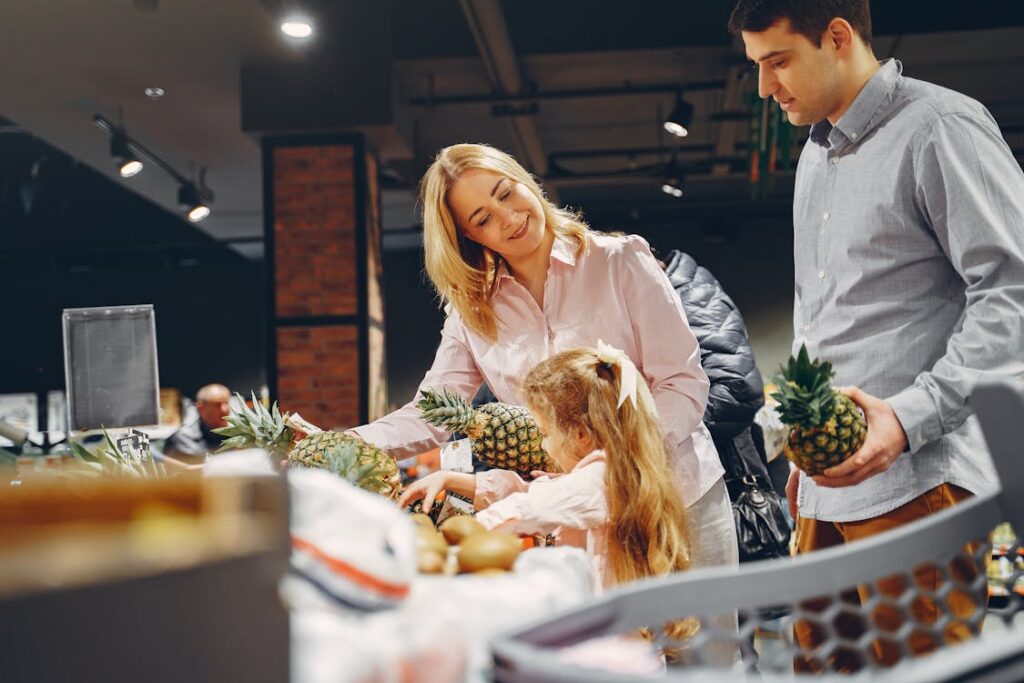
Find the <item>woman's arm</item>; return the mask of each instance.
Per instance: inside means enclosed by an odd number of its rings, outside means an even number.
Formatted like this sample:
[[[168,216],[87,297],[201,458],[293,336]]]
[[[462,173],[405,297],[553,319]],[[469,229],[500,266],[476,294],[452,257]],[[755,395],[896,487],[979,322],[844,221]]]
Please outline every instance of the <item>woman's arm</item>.
[[[411,457],[430,450],[448,439],[448,433],[423,421],[416,405],[420,390],[427,388],[446,388],[462,395],[471,400],[484,380],[466,340],[466,333],[458,314],[450,314],[443,327],[441,340],[432,366],[422,381],[416,395],[403,407],[369,424],[348,430],[366,441],[383,449],[396,459]]]
[[[630,315],[635,343],[640,357],[635,360],[647,380],[658,411],[666,442],[672,452],[696,430],[704,415],[710,383],[701,365],[699,345],[688,324],[678,296],[644,240],[635,236],[629,236],[617,262],[623,292]]]

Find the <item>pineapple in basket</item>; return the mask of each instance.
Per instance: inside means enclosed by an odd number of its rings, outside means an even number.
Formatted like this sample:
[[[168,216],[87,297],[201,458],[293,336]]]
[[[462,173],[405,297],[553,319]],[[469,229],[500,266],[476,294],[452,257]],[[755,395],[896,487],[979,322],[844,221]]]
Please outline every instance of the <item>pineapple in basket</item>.
[[[236,394],[236,401],[226,419],[227,426],[212,431],[227,438],[218,452],[228,450],[253,447],[265,449],[277,460],[286,456],[290,464],[326,469],[346,479],[356,486],[395,500],[401,492],[400,474],[394,459],[377,447],[353,436],[340,432],[324,431],[304,420],[297,414],[281,413],[275,402],[269,410],[253,397],[253,409],[248,408],[241,396]]]
[[[477,459],[494,468],[513,470],[522,475],[527,475],[533,470],[548,470],[553,466],[541,446],[542,438],[532,417],[526,408],[495,402],[475,408],[462,397],[445,389],[439,392],[427,389],[422,392],[422,398],[417,404],[425,421],[451,432],[462,432],[471,438],[473,454]]]
[[[865,439],[867,428],[864,416],[857,405],[848,397],[834,390],[831,385],[833,374],[831,363],[810,359],[805,346],[802,346],[796,359],[791,356],[775,380],[779,390],[771,396],[780,404],[777,408],[781,421],[790,426],[783,452],[799,469],[812,476],[823,474],[825,470],[840,464],[857,451]]]

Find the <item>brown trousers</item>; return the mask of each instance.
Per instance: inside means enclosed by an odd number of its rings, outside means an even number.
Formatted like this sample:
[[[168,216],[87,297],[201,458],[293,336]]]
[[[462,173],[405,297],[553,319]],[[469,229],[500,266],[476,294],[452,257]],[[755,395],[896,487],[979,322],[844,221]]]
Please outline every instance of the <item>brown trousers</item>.
[[[902,656],[898,632],[906,620],[904,612],[894,603],[908,589],[906,576],[898,575],[883,578],[872,584],[861,585],[840,595],[840,601],[858,607],[834,617],[832,634],[855,642],[867,632],[867,617],[871,621],[879,637],[872,639],[870,656],[882,666],[893,666]],[[917,520],[961,502],[972,495],[968,490],[946,483],[932,489],[895,510],[875,518],[852,522],[825,522],[798,516],[796,528],[796,551],[801,554],[866,538]],[[915,622],[932,625],[947,611],[951,619],[943,631],[944,640],[949,643],[967,640],[980,630],[981,622],[971,625],[965,622],[977,611],[986,609],[987,589],[976,595],[957,588],[942,600],[945,610],[929,597],[919,594],[908,606]],[[970,584],[985,570],[965,553],[975,553],[977,544],[969,544],[963,554],[940,569],[931,564],[913,568],[914,587],[935,594],[944,583],[943,570],[961,584]],[[827,669],[843,672],[856,672],[868,665],[854,648],[839,646],[824,658],[811,654],[794,658],[794,670],[802,672],[819,672]],[[818,648],[825,640],[826,632],[820,623],[799,618],[794,624],[794,636],[801,646],[810,650]],[[922,630],[914,630],[904,641],[913,656],[932,652],[940,646],[935,637]],[[893,604],[881,603],[867,616],[857,608],[877,593],[893,599]],[[822,612],[832,603],[828,597],[809,600],[800,606],[812,615]]]

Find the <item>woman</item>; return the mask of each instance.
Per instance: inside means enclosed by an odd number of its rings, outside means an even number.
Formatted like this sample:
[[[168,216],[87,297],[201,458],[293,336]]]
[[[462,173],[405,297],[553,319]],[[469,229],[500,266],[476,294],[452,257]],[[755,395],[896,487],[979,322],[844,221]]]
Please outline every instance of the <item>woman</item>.
[[[471,398],[484,380],[503,403],[524,404],[520,383],[532,366],[564,349],[596,345],[599,339],[626,352],[649,386],[661,421],[675,484],[688,511],[693,566],[737,563],[735,531],[719,458],[702,420],[710,383],[700,365],[699,347],[689,328],[676,295],[645,241],[636,236],[612,237],[591,232],[578,216],[549,203],[535,180],[511,156],[487,145],[459,144],[441,150],[421,182],[426,270],[446,307],[447,317],[433,365],[424,378],[420,388],[448,388]],[[430,449],[447,439],[447,433],[423,423],[413,401],[399,410],[352,432],[401,459]]]

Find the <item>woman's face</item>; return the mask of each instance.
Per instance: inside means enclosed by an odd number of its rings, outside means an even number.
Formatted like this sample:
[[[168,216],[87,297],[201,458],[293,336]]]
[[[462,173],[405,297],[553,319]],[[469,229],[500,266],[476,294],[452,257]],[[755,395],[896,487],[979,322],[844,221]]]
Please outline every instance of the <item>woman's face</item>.
[[[448,194],[448,203],[459,230],[469,239],[499,254],[507,260],[524,257],[537,249],[544,240],[545,220],[540,200],[523,184],[492,171],[480,169],[472,169],[465,172],[456,180]]]

